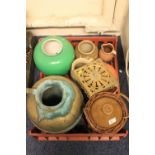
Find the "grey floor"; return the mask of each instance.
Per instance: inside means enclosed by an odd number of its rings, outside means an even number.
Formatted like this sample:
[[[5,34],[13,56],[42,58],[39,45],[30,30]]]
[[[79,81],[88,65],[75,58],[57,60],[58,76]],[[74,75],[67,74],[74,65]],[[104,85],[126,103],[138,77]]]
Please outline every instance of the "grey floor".
[[[128,155],[129,150],[128,143],[128,137],[124,139],[123,139],[119,142],[39,142],[34,139],[30,137],[27,137],[27,155]]]
[[[27,134],[26,139],[26,144],[27,155],[128,155],[129,153],[129,136],[123,139],[118,142],[42,142],[38,141],[32,137],[29,137]],[[127,95],[129,94],[128,90],[128,86],[126,76],[124,69],[124,61],[122,47],[120,41],[120,37],[119,40],[118,52],[119,70],[119,74],[121,91]],[[28,117],[27,116],[26,125],[26,131],[27,131],[33,127]],[[129,129],[129,124],[128,122],[125,128],[128,129]]]

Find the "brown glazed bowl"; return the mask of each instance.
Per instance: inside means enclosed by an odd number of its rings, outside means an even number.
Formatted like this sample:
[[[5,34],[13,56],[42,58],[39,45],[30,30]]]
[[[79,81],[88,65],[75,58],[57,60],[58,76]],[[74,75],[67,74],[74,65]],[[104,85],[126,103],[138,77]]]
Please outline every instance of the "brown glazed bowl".
[[[98,58],[98,49],[94,43],[92,41],[88,40],[84,40],[82,41],[76,46],[75,51],[76,58],[83,58],[92,59],[96,60],[94,59]]]
[[[111,61],[116,54],[116,50],[115,52],[113,44],[109,43],[105,44],[103,44],[102,43],[101,48],[99,52],[99,56],[103,61],[107,62]]]
[[[117,94],[117,95],[110,93],[101,92],[92,96],[87,103],[84,109],[84,113],[89,126],[93,129],[92,130],[98,133],[116,133],[120,131],[125,125],[128,119],[128,111],[125,103],[123,99]]]

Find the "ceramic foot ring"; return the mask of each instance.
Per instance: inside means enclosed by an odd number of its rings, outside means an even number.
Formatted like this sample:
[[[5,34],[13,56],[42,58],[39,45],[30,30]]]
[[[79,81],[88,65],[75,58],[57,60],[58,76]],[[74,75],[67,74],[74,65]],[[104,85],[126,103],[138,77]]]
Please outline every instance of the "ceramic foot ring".
[[[92,96],[87,103],[84,109],[84,113],[87,121],[89,125],[95,132],[102,133],[116,133],[120,131],[124,126],[126,123],[128,119],[128,111],[126,106],[124,102],[120,96],[109,93],[100,92]]]
[[[70,130],[78,123],[81,118],[82,115],[83,97],[78,87],[70,80],[64,77],[58,76],[48,76],[36,82],[32,88],[27,92],[31,94],[29,94],[27,102],[27,109],[29,117],[32,122],[36,127],[45,132],[52,133],[62,133],[66,132]]]

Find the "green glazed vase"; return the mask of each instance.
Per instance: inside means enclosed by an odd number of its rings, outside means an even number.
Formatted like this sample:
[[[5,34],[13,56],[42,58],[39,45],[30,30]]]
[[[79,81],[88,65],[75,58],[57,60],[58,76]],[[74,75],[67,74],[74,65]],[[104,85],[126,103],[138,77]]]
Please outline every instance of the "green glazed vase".
[[[74,49],[70,42],[63,37],[57,36],[48,36],[41,40],[36,46],[34,50],[34,56],[33,54],[35,64],[38,69],[46,75],[63,75],[67,74],[70,69],[75,56],[74,51]]]

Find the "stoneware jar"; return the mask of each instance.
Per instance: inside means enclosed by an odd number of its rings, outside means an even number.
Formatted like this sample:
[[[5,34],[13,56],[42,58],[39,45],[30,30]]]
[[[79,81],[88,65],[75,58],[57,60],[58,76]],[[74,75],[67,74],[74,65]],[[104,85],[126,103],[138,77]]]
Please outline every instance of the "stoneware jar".
[[[70,73],[71,78],[75,81],[76,81],[76,77],[74,71],[75,73],[75,70],[93,61],[93,59],[79,58],[77,60],[76,58],[72,64],[71,70]],[[105,65],[108,71],[113,75],[116,80],[118,80],[118,75],[112,65],[105,63]],[[118,89],[116,88],[115,88],[116,90]]]
[[[125,125],[128,119],[128,111],[125,103],[121,96],[117,94],[117,95],[111,93],[99,92],[91,97],[87,103],[84,109],[84,113],[87,121],[92,130],[99,133],[116,133],[120,131]],[[128,102],[128,98],[126,96],[126,98]]]
[[[98,58],[98,49],[94,43],[92,41],[88,40],[84,40],[82,41],[76,46],[75,50],[76,58],[81,58],[94,59]]]
[[[46,37],[39,42],[36,46],[34,50],[34,61],[37,68],[46,75],[63,75],[67,74],[70,69],[70,68],[75,56],[74,55],[74,51],[73,47],[70,42],[63,37],[57,36],[48,36],[50,37]]]
[[[103,44],[102,43],[101,48],[99,52],[99,56],[103,61],[107,62],[111,61],[116,54],[116,50],[115,52],[113,44],[109,43],[105,44]]]
[[[35,126],[41,130],[48,133],[63,133],[68,131],[72,129],[80,120],[82,116],[83,98],[83,97],[77,85],[67,78],[60,76],[48,76],[38,81],[33,85],[32,89],[27,89],[28,96],[27,105],[27,111],[30,119]]]

